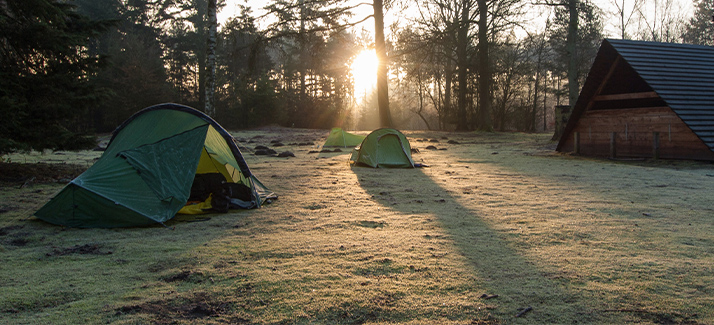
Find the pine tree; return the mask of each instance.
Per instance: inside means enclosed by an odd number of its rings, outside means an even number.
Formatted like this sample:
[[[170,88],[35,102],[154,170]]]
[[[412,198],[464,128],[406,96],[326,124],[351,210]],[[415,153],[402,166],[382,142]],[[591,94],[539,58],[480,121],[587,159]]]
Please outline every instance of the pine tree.
[[[714,3],[710,0],[700,0],[696,5],[694,16],[690,20],[686,27],[683,39],[687,43],[705,45],[714,46]]]
[[[89,41],[108,27],[110,23],[106,21],[92,21],[76,12],[74,6],[63,0],[8,0],[0,3],[0,90],[0,146],[0,154],[25,149],[72,149],[79,145],[86,145],[87,140],[76,135],[86,127],[86,109],[100,98],[98,90],[89,83],[89,77],[102,66],[102,57],[89,55],[88,48]]]

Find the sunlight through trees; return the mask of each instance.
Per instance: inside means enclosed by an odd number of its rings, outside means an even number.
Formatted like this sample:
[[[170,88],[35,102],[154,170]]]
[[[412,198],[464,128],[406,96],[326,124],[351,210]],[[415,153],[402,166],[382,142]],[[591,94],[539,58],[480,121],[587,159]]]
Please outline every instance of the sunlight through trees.
[[[54,122],[68,135],[59,142],[76,141],[75,134],[107,132],[136,111],[160,102],[175,102],[204,109],[230,129],[272,124],[308,128],[343,126],[351,128],[370,128],[374,125],[362,122],[379,115],[382,124],[404,129],[551,131],[554,124],[554,106],[573,103],[603,37],[625,37],[658,41],[711,44],[712,32],[711,7],[708,1],[697,1],[695,10],[676,0],[611,0],[608,4],[586,0],[546,0],[531,2],[519,0],[427,0],[418,2],[376,0],[372,2],[328,0],[237,1],[227,0],[126,1],[112,0],[43,1],[46,10],[30,11],[22,0],[9,0],[0,5],[3,71],[2,94],[4,116],[13,116],[0,122],[0,143],[6,152],[28,147],[57,147],[61,144],[41,144],[30,138],[17,137],[13,131],[31,124],[43,129]],[[46,35],[61,35],[53,39],[17,37],[16,31],[33,29],[50,11],[66,17],[44,25]],[[37,92],[16,91],[29,84],[45,89],[41,93],[75,94],[37,103]],[[61,86],[77,82],[83,86],[64,93]],[[213,35],[214,8],[219,18]],[[61,24],[62,19],[82,24]],[[53,81],[61,79],[73,81],[66,83]],[[538,11],[538,18],[527,14]]]

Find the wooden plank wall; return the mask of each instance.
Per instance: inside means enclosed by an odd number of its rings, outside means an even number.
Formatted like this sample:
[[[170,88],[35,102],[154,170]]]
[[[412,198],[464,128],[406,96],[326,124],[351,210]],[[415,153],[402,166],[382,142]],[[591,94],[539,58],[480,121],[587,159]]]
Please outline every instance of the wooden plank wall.
[[[653,108],[640,108],[601,110],[591,110],[582,115],[573,131],[569,134],[562,151],[567,152],[573,152],[575,148],[574,133],[579,132],[579,153],[583,155],[611,157],[611,134],[615,133],[615,147],[616,157],[653,157],[654,132],[659,132],[659,158],[675,159],[714,160],[714,154],[684,123],[669,107],[655,107]]]

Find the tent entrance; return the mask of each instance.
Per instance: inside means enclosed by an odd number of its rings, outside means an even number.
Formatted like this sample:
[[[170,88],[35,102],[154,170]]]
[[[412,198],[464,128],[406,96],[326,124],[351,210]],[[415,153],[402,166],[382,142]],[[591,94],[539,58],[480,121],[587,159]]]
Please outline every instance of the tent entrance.
[[[247,185],[244,181],[245,179],[242,175],[239,170],[227,163],[222,163],[216,154],[209,153],[205,145],[201,151],[201,155],[197,169],[195,174],[202,174],[219,173],[224,176],[226,182],[237,183]]]
[[[380,166],[387,167],[402,167],[411,164],[405,154],[400,138],[394,134],[387,134],[380,137],[377,142],[377,161]]]
[[[260,197],[255,193],[253,183],[242,174],[240,170],[233,166],[230,159],[226,161],[219,153],[227,151],[220,147],[214,150],[209,142],[210,137],[207,137],[206,144],[202,147],[189,198],[187,205],[177,212],[181,214],[200,214],[214,212],[227,212],[229,207],[250,208],[257,206],[255,201]]]

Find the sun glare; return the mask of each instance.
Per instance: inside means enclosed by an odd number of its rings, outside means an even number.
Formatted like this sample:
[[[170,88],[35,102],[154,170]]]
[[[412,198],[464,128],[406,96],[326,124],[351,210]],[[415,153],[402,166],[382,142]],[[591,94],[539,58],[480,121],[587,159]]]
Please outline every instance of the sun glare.
[[[355,95],[359,97],[365,95],[373,90],[376,84],[376,79],[378,60],[374,50],[364,50],[357,55],[350,67],[354,79]]]

